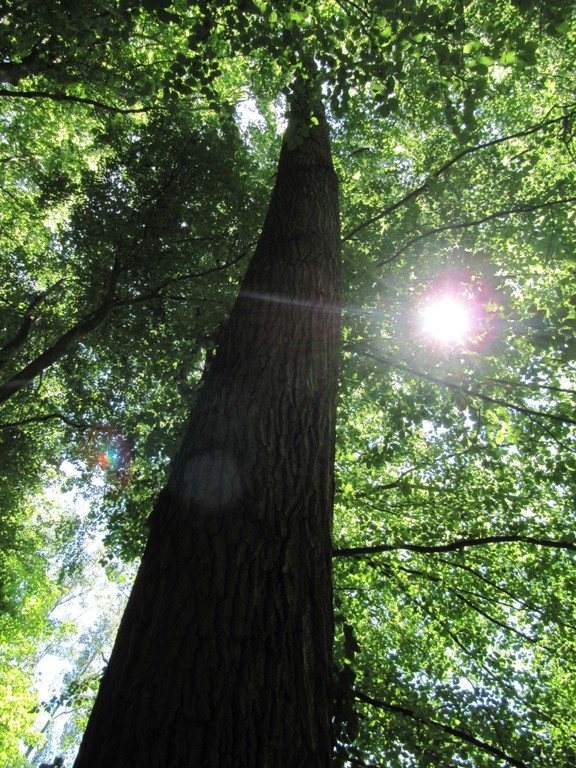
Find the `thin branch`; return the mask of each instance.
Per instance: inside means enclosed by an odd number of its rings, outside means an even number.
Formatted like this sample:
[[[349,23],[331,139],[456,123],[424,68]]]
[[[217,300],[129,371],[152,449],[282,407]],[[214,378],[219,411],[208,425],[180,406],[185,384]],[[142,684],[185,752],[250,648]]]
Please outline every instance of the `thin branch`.
[[[558,540],[522,535],[509,534],[511,535],[498,535],[460,538],[443,544],[429,545],[412,544],[408,542],[358,547],[337,547],[333,552],[333,557],[358,557],[393,551],[409,551],[429,554],[456,551],[467,548],[498,544],[517,543],[532,544],[536,546],[560,549],[576,552],[576,544],[562,539]]]
[[[52,292],[58,289],[63,284],[64,279],[58,281],[43,292],[35,296],[26,311],[26,313],[20,326],[14,337],[3,345],[0,349],[0,367],[4,366],[12,356],[14,352],[25,344],[29,336],[35,321],[34,312],[42,301]]]
[[[424,726],[439,729],[461,741],[468,743],[486,753],[505,761],[515,768],[529,768],[527,764],[509,755],[501,749],[490,744],[460,729],[457,729],[416,712],[408,707],[387,703],[367,695],[355,688],[354,694],[357,699],[369,705],[395,714],[399,714],[409,718]]]
[[[515,388],[540,389],[557,393],[576,395],[576,389],[567,388],[546,384],[536,381],[516,381],[508,379],[496,377],[491,377],[485,380],[499,384],[501,384],[510,388]]]
[[[372,217],[342,236],[341,241],[343,243],[353,238],[359,232],[384,218],[414,199],[418,197],[425,192],[429,185],[429,181],[426,181],[424,184],[408,193],[402,198],[384,209],[378,214]]]
[[[564,450],[569,453],[576,454],[576,446],[573,445],[569,445],[558,437],[548,426],[532,416],[529,416],[529,420],[533,423],[537,425],[539,429]]]
[[[151,111],[155,107],[126,108],[122,108],[95,100],[64,93],[54,93],[43,91],[19,91],[4,89],[0,89],[0,97],[8,97],[26,99],[46,99],[58,102],[64,102],[75,103],[98,108],[117,114],[126,114],[141,113]]]
[[[538,645],[542,648],[552,653],[553,651],[552,647],[546,644],[542,643],[540,639],[524,632],[498,618],[486,610],[467,596],[467,594],[484,601],[492,603],[497,602],[506,608],[510,608],[511,606],[501,601],[495,601],[484,595],[470,590],[465,590],[445,585],[441,577],[435,574],[415,568],[410,568],[405,566],[397,565],[393,568],[405,573],[412,577],[419,577],[433,583],[441,586],[449,593],[453,595],[489,622],[500,628],[512,633],[532,644]]]
[[[537,410],[506,401],[502,399],[486,395],[473,388],[432,375],[421,370],[417,370],[406,364],[401,365],[362,347],[361,352],[371,359],[385,363],[403,372],[407,372],[413,375],[439,385],[447,387],[472,398],[476,398],[485,402],[501,406],[507,409],[529,416],[547,419],[564,424],[576,424],[576,420],[566,415]]]
[[[236,264],[246,257],[252,244],[249,248],[233,259],[221,265],[216,266],[197,273],[190,273],[166,280],[159,284],[154,291],[134,297],[123,299],[118,299],[111,302],[111,309],[116,309],[128,306],[131,306],[155,300],[189,301],[191,297],[176,296],[161,292],[165,289],[180,283],[199,278],[224,270]]]
[[[406,592],[405,595],[416,606],[418,610],[424,613],[440,626],[441,629],[450,639],[473,664],[476,667],[480,669],[485,677],[490,679],[504,691],[509,697],[518,698],[518,691],[514,689],[514,685],[506,679],[501,679],[495,674],[494,670],[490,669],[481,658],[483,654],[476,649],[472,640],[469,648],[463,643],[455,632],[451,630],[449,620],[446,619],[445,614],[444,607],[436,601],[431,602],[420,600]],[[465,669],[460,667],[461,674],[471,682]],[[399,627],[396,627],[397,631],[403,632]]]
[[[30,155],[16,155],[18,156],[13,156],[0,158],[0,163],[4,163],[15,162],[15,161],[31,159],[34,156]]]
[[[96,310],[86,317],[80,320],[61,336],[57,340],[54,344],[43,352],[8,380],[0,384],[0,404],[6,401],[14,394],[30,384],[36,377],[63,357],[77,341],[102,325],[108,317],[113,308],[113,303],[110,299],[114,293],[121,270],[117,260],[110,273],[110,281],[106,291],[104,303]]]
[[[510,598],[522,611],[540,614],[544,614],[544,609],[534,604],[529,603],[522,599],[515,593],[501,584],[491,580],[474,568],[463,562],[457,560],[444,558],[436,558],[436,562],[439,562],[451,568],[459,569],[469,574],[474,578],[488,585],[488,587],[502,593]],[[576,624],[564,621],[555,616],[555,623],[561,626],[572,629],[576,629]]]
[[[23,319],[15,335],[0,348],[0,367],[6,364],[6,363],[14,351],[24,345],[29,335],[34,322],[34,318],[30,314],[26,314]]]
[[[540,638],[527,634],[493,615],[471,599],[466,595],[471,595],[485,602],[494,603],[495,601],[484,595],[470,590],[463,590],[446,585],[441,577],[435,574],[415,568],[411,568],[397,564],[393,566],[368,561],[368,565],[377,570],[381,570],[387,578],[398,572],[406,574],[410,577],[418,577],[441,586],[446,592],[461,601],[487,621],[504,630],[512,633],[532,644],[537,645],[544,650],[553,653],[552,647],[542,642]],[[420,609],[428,614],[428,608],[419,599],[414,601]],[[501,601],[496,601],[506,608],[513,607]]]
[[[57,412],[53,413],[33,416],[17,421],[0,423],[0,430],[7,429],[12,429],[37,423],[43,423],[52,420],[57,419],[74,428],[80,430],[97,430],[101,428],[85,423],[76,422],[62,414]]]
[[[402,487],[407,476],[419,469],[425,469],[433,466],[440,461],[446,462],[453,459],[465,456],[476,449],[478,444],[478,440],[479,426],[469,438],[469,444],[461,450],[453,451],[449,453],[442,453],[436,456],[428,457],[414,463],[414,465],[400,473],[396,479],[385,483],[376,483],[370,487],[374,491],[383,491],[390,490]],[[374,508],[382,510],[382,508],[374,504],[371,500],[372,495],[365,492],[356,492],[356,498],[366,499]],[[425,484],[408,482],[405,487],[425,489],[431,490],[432,486]]]
[[[467,156],[512,140],[525,137],[538,132],[553,125],[563,123],[567,117],[572,116],[574,112],[551,119],[547,119],[524,130],[469,147],[459,152],[439,168],[432,172],[423,184],[413,190],[395,203],[385,208],[351,230],[342,237],[342,243],[352,239],[356,234],[381,220],[396,210],[427,191],[431,183],[445,174],[462,159]],[[575,104],[570,104],[563,107],[555,107],[563,109],[572,108]],[[550,110],[549,114],[554,110]]]
[[[241,261],[247,256],[251,249],[255,244],[255,242],[251,242],[240,254],[229,261],[225,262],[222,264],[214,266],[200,272],[190,273],[167,280],[159,284],[157,291],[164,289],[178,283],[207,276],[214,273],[226,270],[230,267],[235,265]],[[163,251],[163,253],[167,253],[169,251]]]
[[[372,19],[371,18],[371,14],[363,8],[358,4],[352,0],[348,0],[347,4],[351,6],[358,14],[368,20]],[[337,0],[337,4],[345,15],[349,16],[351,15],[349,11],[346,7],[346,2],[343,0]],[[357,16],[354,18],[357,19],[363,28],[364,26]]]
[[[508,209],[504,209],[478,218],[462,222],[448,224],[431,229],[421,234],[411,238],[398,250],[391,256],[376,263],[375,267],[380,268],[399,258],[405,251],[418,242],[428,237],[436,235],[448,231],[458,230],[480,225],[499,218],[504,218],[508,216],[529,213],[554,206],[576,203],[576,197],[560,199],[539,203],[528,203]]]

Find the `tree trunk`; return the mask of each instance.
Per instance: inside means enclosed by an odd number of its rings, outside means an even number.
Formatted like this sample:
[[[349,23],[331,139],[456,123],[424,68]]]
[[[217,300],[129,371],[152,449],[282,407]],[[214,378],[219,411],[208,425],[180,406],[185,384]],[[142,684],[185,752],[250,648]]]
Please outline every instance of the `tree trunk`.
[[[261,236],[216,355],[207,372],[173,471],[152,515],[149,541],[75,766],[79,768],[325,768],[331,764],[331,652],[332,640],[331,531],[339,324],[339,222],[336,177],[332,166],[326,122],[323,117],[297,149],[282,148],[276,183]]]

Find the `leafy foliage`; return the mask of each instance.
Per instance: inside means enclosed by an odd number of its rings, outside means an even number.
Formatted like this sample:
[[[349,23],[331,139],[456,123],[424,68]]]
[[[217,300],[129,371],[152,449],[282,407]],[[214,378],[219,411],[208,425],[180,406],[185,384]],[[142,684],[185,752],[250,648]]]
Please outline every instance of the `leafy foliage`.
[[[139,3],[92,0],[78,14],[69,4],[26,1],[2,10],[0,303],[2,467],[0,537],[1,611],[2,685],[13,697],[0,713],[10,735],[0,745],[2,759],[25,765],[17,740],[32,744],[35,697],[30,685],[36,647],[63,629],[47,618],[64,585],[80,578],[83,541],[77,521],[37,494],[58,471],[64,460],[76,468],[74,482],[93,502],[84,535],[104,534],[109,568],[119,556],[130,562],[142,550],[148,514],[163,480],[196,388],[258,233],[272,179],[280,99],[294,81],[327,103],[341,187],[345,301],[335,528],[336,662],[336,765],[561,766],[576,764],[575,683],[574,395],[576,391],[574,248],[575,173],[574,18],[570,2],[341,2]],[[432,294],[449,290],[466,299],[476,316],[472,338],[451,346],[431,342],[421,328],[422,305]],[[51,542],[42,507],[50,508],[60,534]],[[307,114],[291,140],[308,131]]]

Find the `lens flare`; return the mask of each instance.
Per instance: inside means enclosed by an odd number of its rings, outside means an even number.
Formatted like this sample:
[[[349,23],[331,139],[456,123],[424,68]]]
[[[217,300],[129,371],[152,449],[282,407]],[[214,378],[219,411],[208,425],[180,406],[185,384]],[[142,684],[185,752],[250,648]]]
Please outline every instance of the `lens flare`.
[[[431,298],[424,307],[422,313],[422,326],[424,333],[440,343],[447,345],[457,345],[465,343],[473,333],[473,324],[472,309],[469,302],[453,295],[447,294]]]
[[[116,471],[120,470],[124,464],[124,460],[120,450],[110,446],[97,455],[97,463],[104,469]]]
[[[426,338],[427,342],[448,352],[464,350],[480,351],[487,348],[497,333],[500,311],[499,297],[490,282],[480,275],[463,272],[447,271],[433,280],[419,302],[418,315],[419,334]]]
[[[109,425],[101,425],[91,430],[86,436],[84,445],[87,464],[90,468],[97,467],[103,470],[108,481],[117,486],[124,487],[130,482],[132,475],[132,452],[130,443],[117,428]]]

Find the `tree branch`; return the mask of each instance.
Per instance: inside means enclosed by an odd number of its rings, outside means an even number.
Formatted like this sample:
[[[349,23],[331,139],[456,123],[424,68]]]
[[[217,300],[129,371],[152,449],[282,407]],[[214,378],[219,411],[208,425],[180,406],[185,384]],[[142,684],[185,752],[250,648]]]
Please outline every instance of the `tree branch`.
[[[504,209],[481,217],[476,219],[445,225],[431,229],[421,234],[411,238],[398,250],[391,256],[376,263],[375,267],[380,268],[399,258],[406,250],[418,242],[428,237],[449,231],[468,228],[473,226],[477,226],[496,219],[519,214],[528,213],[554,206],[575,203],[576,198],[570,198],[560,199],[539,203],[528,203],[508,209]]]
[[[86,430],[88,429],[96,431],[100,429],[106,431],[109,427],[103,428],[85,423],[76,422],[69,418],[63,414],[55,412],[55,413],[39,415],[33,416],[13,422],[8,422],[0,423],[0,429],[11,429],[37,423],[43,423],[52,420],[57,419],[74,428],[80,430]]]
[[[428,554],[435,553],[441,553],[461,550],[466,548],[483,546],[495,544],[518,543],[532,544],[538,546],[566,550],[576,552],[576,543],[561,539],[557,540],[523,535],[508,534],[510,535],[498,535],[460,538],[444,544],[430,545],[425,545],[406,543],[384,544],[380,545],[356,547],[339,547],[333,550],[333,557],[358,557],[393,551],[409,551]]]
[[[62,358],[73,345],[81,338],[102,325],[112,310],[112,305],[106,303],[88,317],[79,321],[66,332],[50,347],[43,352],[6,382],[0,384],[0,404],[6,401],[17,392],[30,384],[41,373]]]
[[[527,764],[509,755],[501,749],[490,744],[460,729],[457,729],[416,712],[408,707],[387,703],[369,696],[354,688],[354,694],[357,699],[373,707],[407,717],[427,727],[439,729],[461,741],[468,743],[486,753],[505,761],[515,768],[530,768]]]
[[[365,348],[357,345],[358,349],[369,358],[384,363],[401,371],[406,372],[435,384],[441,385],[470,397],[479,399],[485,402],[501,406],[507,409],[532,417],[544,418],[564,424],[576,424],[576,419],[565,415],[536,410],[484,394],[473,388],[435,376],[421,370],[417,370],[406,364],[401,365],[392,361]]]
[[[23,160],[27,160],[32,158],[34,156],[30,155],[16,155],[18,156],[13,156],[0,158],[0,163],[5,164],[3,163],[8,163]]]
[[[410,568],[405,566],[397,565],[393,570],[398,570],[407,574],[411,577],[419,577],[438,585],[442,586],[448,593],[453,595],[462,602],[489,622],[502,629],[514,634],[532,644],[537,645],[551,653],[553,652],[552,646],[542,643],[540,638],[528,634],[498,618],[486,610],[467,596],[470,595],[486,602],[494,603],[496,601],[490,599],[484,595],[470,590],[465,590],[445,585],[441,577],[435,574],[415,568]],[[510,608],[511,606],[498,600],[505,608]],[[392,569],[388,566],[385,566],[387,572]]]
[[[470,155],[512,140],[529,136],[556,124],[563,124],[567,117],[573,116],[576,112],[572,111],[557,118],[544,120],[521,131],[467,148],[458,153],[439,168],[432,172],[423,184],[413,190],[395,203],[385,208],[351,230],[342,237],[342,242],[346,242],[363,230],[378,222],[399,208],[421,195],[429,189],[431,183],[445,174],[462,159]],[[574,107],[574,103],[563,107],[556,107],[556,109],[566,109]],[[390,259],[380,263],[386,264]]]
[[[88,316],[80,320],[59,338],[56,342],[8,380],[0,384],[0,404],[6,401],[17,392],[28,385],[45,370],[63,357],[67,352],[78,340],[103,324],[114,307],[113,299],[122,269],[118,258],[116,257],[110,273],[108,285],[105,292],[103,304]]]
[[[29,335],[35,319],[29,314],[27,313],[23,319],[15,335],[0,348],[0,367],[4,366],[11,356],[13,352],[24,344]]]
[[[80,320],[67,331],[50,347],[43,352],[8,380],[0,384],[0,404],[6,401],[20,390],[32,383],[35,378],[63,357],[76,342],[102,325],[113,311],[123,307],[136,305],[157,299],[162,300],[175,298],[168,296],[164,296],[161,291],[166,288],[177,283],[205,276],[226,269],[239,261],[247,255],[248,250],[223,265],[216,266],[197,273],[191,273],[164,281],[150,293],[124,299],[114,299],[115,288],[122,270],[117,260],[111,270],[109,283],[103,302],[100,307],[86,317]]]
[[[29,336],[35,321],[33,313],[40,303],[52,292],[59,288],[65,280],[60,280],[40,294],[35,296],[26,311],[26,314],[18,330],[12,339],[5,343],[0,349],[0,367],[2,367],[8,362],[14,351],[24,345]]]
[[[495,377],[491,377],[485,380],[488,381],[503,385],[513,389],[518,388],[544,390],[564,394],[576,395],[576,389],[566,388],[542,383],[538,381],[517,381]]]
[[[490,579],[476,569],[465,563],[454,559],[438,557],[436,561],[455,569],[459,569],[471,575],[474,579],[484,583],[490,588],[505,595],[509,598],[523,610],[527,612],[542,614],[544,613],[544,609],[521,598],[515,593],[501,584]],[[555,616],[555,623],[564,627],[572,629],[576,629],[576,624],[564,621],[557,616]]]
[[[122,108],[95,100],[64,93],[54,93],[43,91],[19,91],[4,89],[0,89],[0,97],[4,97],[26,99],[46,99],[58,102],[64,102],[75,103],[98,108],[117,114],[126,114],[141,113],[150,111],[155,107],[126,108]]]

